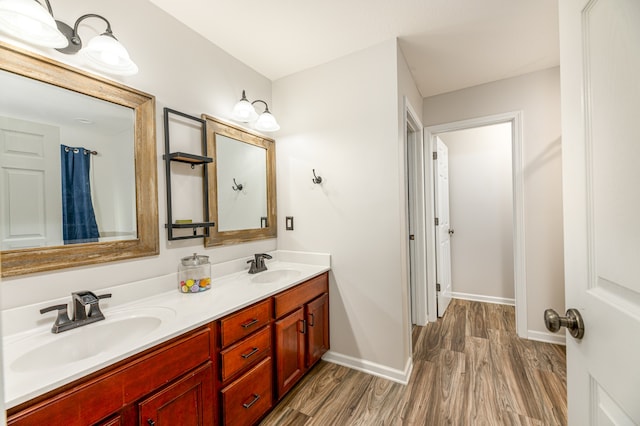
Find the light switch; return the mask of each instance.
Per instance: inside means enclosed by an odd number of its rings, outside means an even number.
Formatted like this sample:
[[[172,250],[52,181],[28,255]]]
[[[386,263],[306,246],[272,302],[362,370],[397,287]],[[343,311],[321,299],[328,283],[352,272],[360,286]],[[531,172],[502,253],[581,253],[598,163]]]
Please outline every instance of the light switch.
[[[286,231],[287,230],[294,230],[294,218],[291,216],[287,216],[285,222]]]

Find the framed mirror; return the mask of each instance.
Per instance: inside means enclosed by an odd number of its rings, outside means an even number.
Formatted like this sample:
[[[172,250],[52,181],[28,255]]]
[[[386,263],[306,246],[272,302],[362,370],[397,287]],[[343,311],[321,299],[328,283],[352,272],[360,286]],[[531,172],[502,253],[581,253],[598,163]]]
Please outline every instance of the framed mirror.
[[[209,218],[217,225],[210,230],[210,236],[205,239],[205,247],[230,244],[277,237],[275,165],[275,140],[249,132],[241,128],[207,115],[202,115],[207,124],[207,152],[215,159],[209,166],[209,196],[210,204]]]
[[[3,94],[0,104],[0,226],[1,273],[5,277],[159,254],[155,123],[155,97],[109,80],[98,77],[42,56],[0,42],[0,82]]]

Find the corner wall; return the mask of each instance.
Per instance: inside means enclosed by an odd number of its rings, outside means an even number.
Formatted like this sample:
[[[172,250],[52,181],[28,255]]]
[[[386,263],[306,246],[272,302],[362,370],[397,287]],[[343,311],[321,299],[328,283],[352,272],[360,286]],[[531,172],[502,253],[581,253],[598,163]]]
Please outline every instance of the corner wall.
[[[423,121],[425,126],[440,124],[514,111],[522,111],[523,125],[525,244],[527,299],[527,320],[530,338],[555,341],[565,340],[561,337],[547,332],[543,322],[543,311],[548,308],[564,311],[564,273],[562,211],[561,130],[560,121],[560,89],[559,66],[545,70],[423,99]]]
[[[329,252],[332,256],[330,317],[331,321],[331,345],[330,360],[401,381],[408,377],[410,366],[410,335],[408,317],[405,240],[402,228],[405,218],[402,190],[404,183],[403,148],[399,145],[402,95],[398,87],[398,50],[395,39],[277,81],[273,85],[274,106],[282,123],[287,123],[277,136],[278,215],[281,226],[286,215],[295,217],[295,229],[291,231],[280,230],[278,240],[278,249]],[[321,185],[312,184],[312,168],[324,179]]]

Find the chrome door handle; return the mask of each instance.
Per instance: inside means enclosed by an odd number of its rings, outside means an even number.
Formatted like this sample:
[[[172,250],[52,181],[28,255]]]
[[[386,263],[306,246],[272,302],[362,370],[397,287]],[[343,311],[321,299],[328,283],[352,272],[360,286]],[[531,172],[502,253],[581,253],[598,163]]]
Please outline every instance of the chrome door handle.
[[[545,310],[544,315],[545,326],[549,331],[554,332],[559,331],[561,327],[566,327],[572,336],[577,339],[582,339],[584,335],[584,322],[578,310],[571,308],[566,311],[566,317],[561,317],[554,309],[549,309]]]

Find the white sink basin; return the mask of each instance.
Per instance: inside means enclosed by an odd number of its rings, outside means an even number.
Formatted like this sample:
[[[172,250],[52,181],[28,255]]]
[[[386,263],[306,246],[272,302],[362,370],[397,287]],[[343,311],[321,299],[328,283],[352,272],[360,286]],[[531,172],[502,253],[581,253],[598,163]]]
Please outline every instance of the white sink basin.
[[[286,280],[295,279],[300,275],[300,271],[295,270],[291,269],[280,269],[278,270],[271,270],[263,272],[257,274],[251,278],[251,282],[256,283],[272,283],[281,281]]]
[[[143,338],[159,328],[163,322],[174,317],[176,312],[171,309],[158,307],[109,313],[105,313],[106,319],[74,329],[57,334],[42,332],[29,337],[19,342],[19,346],[25,348],[24,352],[16,356],[9,366],[14,372],[29,372],[56,367],[60,367],[105,353],[112,349]]]

